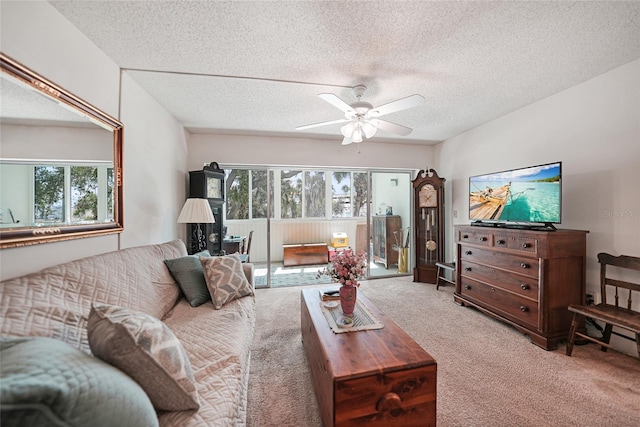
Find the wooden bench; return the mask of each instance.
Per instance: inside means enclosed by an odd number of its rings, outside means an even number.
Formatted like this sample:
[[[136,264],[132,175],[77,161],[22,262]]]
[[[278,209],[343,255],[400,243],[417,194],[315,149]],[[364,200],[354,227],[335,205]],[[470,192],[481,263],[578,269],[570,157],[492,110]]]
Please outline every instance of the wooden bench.
[[[283,264],[285,267],[294,266],[328,264],[328,249],[326,243],[309,243],[307,244],[287,244],[283,245],[283,249],[284,255]]]
[[[574,313],[569,333],[566,354],[570,357],[573,350],[575,337],[578,336],[600,345],[603,352],[610,347],[609,343],[614,326],[632,331],[635,335],[638,352],[640,357],[640,313],[632,308],[632,297],[635,292],[640,293],[640,284],[614,279],[607,275],[607,266],[614,266],[629,270],[640,271],[640,258],[623,255],[616,257],[606,253],[598,253],[598,260],[601,265],[600,282],[602,303],[590,306],[576,305],[571,305],[567,308]],[[578,326],[584,316],[605,322],[603,338],[595,338],[577,331]],[[607,287],[614,291],[614,304],[607,303]],[[626,297],[626,307],[622,306]]]

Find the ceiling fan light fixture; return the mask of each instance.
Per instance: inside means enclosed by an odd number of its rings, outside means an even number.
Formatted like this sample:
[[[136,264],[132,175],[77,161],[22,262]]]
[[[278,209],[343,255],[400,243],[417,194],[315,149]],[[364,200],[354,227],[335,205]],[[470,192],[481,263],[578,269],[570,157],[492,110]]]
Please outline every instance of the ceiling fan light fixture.
[[[345,125],[341,127],[341,132],[343,136],[347,137],[351,136],[354,130],[354,123],[352,122],[350,122]]]
[[[377,128],[372,125],[368,122],[365,122],[362,126],[362,131],[363,131],[366,138],[371,138],[376,134],[377,130]]]
[[[351,139],[353,143],[354,142],[357,143],[362,142],[363,138],[362,137],[362,132],[359,126],[353,132]]]

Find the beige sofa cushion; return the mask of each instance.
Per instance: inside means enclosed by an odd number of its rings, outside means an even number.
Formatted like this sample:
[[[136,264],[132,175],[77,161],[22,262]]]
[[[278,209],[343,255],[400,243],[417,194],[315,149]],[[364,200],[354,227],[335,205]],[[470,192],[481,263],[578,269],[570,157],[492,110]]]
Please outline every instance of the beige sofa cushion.
[[[162,319],[175,304],[180,295],[180,290],[165,265],[164,260],[188,255],[184,243],[178,239],[167,243],[130,248],[65,263],[0,283],[0,313],[1,317],[0,334],[4,336],[45,336],[60,339],[88,353],[89,349],[86,327],[92,301],[130,308]]]
[[[247,386],[250,367],[250,358],[255,326],[255,296],[249,296],[230,301],[220,310],[215,310],[211,300],[196,308],[190,306],[186,300],[181,300],[164,321],[183,345],[191,363],[197,384],[201,408],[197,411],[184,411],[164,412],[159,416],[160,426],[198,427],[203,426],[233,426],[246,425]]]
[[[124,372],[136,381],[146,392],[155,408],[164,410],[177,411],[199,408],[199,404],[193,372],[190,362],[181,343],[164,323],[158,319],[139,311],[103,304],[93,304],[88,324],[88,335],[91,351],[97,357]]]
[[[230,256],[208,257],[200,257],[200,261],[204,272],[204,277],[215,308],[220,309],[229,302],[245,296],[253,295],[253,288],[246,277],[240,260],[237,256],[231,255]]]

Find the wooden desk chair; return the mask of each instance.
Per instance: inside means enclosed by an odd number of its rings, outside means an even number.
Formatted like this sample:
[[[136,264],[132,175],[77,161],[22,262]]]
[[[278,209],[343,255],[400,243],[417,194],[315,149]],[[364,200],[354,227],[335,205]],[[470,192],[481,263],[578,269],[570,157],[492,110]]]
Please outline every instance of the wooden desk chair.
[[[629,270],[640,271],[640,258],[623,255],[616,257],[606,253],[598,253],[598,260],[601,265],[600,282],[602,303],[589,306],[571,305],[567,308],[574,313],[569,333],[566,354],[571,357],[576,335],[601,346],[601,351],[607,351],[612,332],[614,326],[634,332],[639,356],[640,356],[640,312],[632,309],[632,297],[635,293],[640,296],[640,284],[614,279],[607,276],[607,266],[614,266]],[[576,330],[581,321],[585,316],[605,323],[604,333],[602,338],[591,337]],[[614,292],[614,304],[607,303],[607,287]],[[627,302],[625,307],[619,303],[624,303],[625,296]]]

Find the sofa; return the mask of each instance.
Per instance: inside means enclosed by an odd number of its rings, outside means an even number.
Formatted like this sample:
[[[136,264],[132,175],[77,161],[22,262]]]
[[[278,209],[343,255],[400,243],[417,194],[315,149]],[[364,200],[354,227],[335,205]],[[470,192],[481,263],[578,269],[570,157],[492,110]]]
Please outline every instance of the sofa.
[[[246,424],[250,356],[255,324],[255,297],[253,291],[253,266],[232,257],[208,257],[206,253],[188,256],[183,241],[175,240],[166,243],[130,248],[71,261],[0,283],[2,356],[2,425],[11,425],[11,420],[22,419],[18,424],[27,425],[55,424],[80,425],[238,426]],[[187,275],[206,284],[208,289],[199,288],[200,296],[183,287]],[[228,279],[227,273],[246,283],[242,292],[237,294],[223,281]],[[185,260],[197,267],[185,272],[170,270],[170,261]],[[154,328],[157,335],[170,338],[165,342],[146,343],[148,332]],[[165,359],[178,360],[181,365],[163,365]],[[211,288],[210,277],[218,281],[219,288]],[[167,382],[153,383],[164,376],[168,376]],[[86,405],[91,406],[87,414],[81,412]]]

